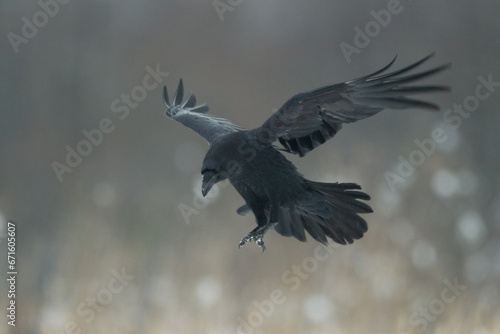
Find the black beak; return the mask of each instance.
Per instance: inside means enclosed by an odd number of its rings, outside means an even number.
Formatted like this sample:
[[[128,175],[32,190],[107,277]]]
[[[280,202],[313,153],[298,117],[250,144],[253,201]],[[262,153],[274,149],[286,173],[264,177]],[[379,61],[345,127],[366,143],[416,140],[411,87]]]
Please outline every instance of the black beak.
[[[203,179],[202,180],[202,189],[201,189],[203,197],[207,197],[206,196],[215,183],[217,183],[217,175],[215,172],[211,171],[205,171],[202,175]]]

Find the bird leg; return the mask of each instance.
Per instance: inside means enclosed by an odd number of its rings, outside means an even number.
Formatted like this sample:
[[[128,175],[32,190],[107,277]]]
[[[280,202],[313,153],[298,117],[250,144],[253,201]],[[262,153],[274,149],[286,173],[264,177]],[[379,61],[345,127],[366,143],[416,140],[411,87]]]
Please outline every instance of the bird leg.
[[[263,239],[265,233],[269,230],[275,227],[275,225],[279,222],[272,222],[274,223],[269,223],[263,226],[259,226],[247,234],[240,242],[238,247],[240,248],[248,242],[255,242],[260,248],[261,246],[263,253],[266,249]]]

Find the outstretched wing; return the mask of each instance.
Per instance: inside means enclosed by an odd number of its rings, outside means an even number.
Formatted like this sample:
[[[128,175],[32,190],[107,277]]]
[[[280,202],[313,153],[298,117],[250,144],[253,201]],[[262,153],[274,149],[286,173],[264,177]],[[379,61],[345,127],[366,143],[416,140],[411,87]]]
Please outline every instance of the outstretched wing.
[[[406,97],[410,95],[432,92],[447,91],[450,87],[431,85],[408,86],[407,85],[440,72],[449,67],[449,64],[414,74],[405,75],[410,71],[427,61],[433,53],[417,62],[399,70],[388,73],[381,74],[389,69],[396,59],[396,57],[385,67],[369,75],[345,82],[324,87],[308,92],[295,95],[290,99],[259,128],[255,132],[258,140],[268,144],[278,140],[283,147],[285,151],[303,156],[335,135],[341,128],[343,123],[351,123],[371,116],[386,108],[396,109],[419,108],[434,110],[440,110],[437,105],[428,102]]]
[[[164,86],[163,94],[164,102],[167,108],[166,111],[166,116],[177,121],[190,128],[207,140],[209,144],[212,144],[216,139],[229,133],[244,130],[243,128],[236,125],[225,119],[216,117],[207,113],[209,109],[206,104],[196,106],[196,99],[195,95],[191,93],[186,100],[182,103],[184,92],[183,82],[181,78],[180,81],[171,104],[170,103],[166,87]]]

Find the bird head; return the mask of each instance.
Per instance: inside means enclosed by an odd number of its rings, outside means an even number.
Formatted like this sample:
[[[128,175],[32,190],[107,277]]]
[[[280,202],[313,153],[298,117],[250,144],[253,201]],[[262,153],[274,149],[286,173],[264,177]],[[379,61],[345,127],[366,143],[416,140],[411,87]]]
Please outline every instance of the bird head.
[[[202,171],[202,189],[201,189],[203,197],[207,197],[206,196],[213,186],[215,184],[221,181],[220,176],[221,174],[214,170],[208,169],[206,169]]]
[[[205,197],[214,185],[219,182],[227,179],[231,180],[231,178],[239,174],[241,170],[240,165],[236,159],[232,158],[230,151],[223,148],[224,147],[211,146],[203,162],[201,171],[202,177],[202,195]]]

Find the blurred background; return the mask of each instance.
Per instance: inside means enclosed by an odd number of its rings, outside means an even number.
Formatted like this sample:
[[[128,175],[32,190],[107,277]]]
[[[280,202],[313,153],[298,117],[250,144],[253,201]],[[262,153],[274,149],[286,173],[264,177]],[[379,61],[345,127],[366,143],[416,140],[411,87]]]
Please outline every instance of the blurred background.
[[[17,247],[16,328],[9,326],[3,314],[0,331],[22,333],[460,333],[500,333],[500,163],[498,131],[500,94],[498,61],[500,46],[498,38],[500,3],[492,1],[360,1],[240,0],[200,1],[39,1],[1,2],[0,151],[0,264],[4,279],[0,280],[2,314],[7,312],[7,220],[16,222]],[[386,111],[368,120],[347,126],[331,141],[310,153],[305,159],[288,156],[307,178],[321,182],[357,182],[372,198],[373,214],[365,215],[370,231],[352,245],[324,248],[312,239],[305,243],[270,232],[266,236],[266,253],[251,243],[238,250],[238,241],[255,227],[254,216],[240,217],[234,211],[244,202],[231,186],[220,186],[205,200],[200,195],[200,166],[208,146],[196,133],[165,117],[161,94],[163,84],[173,93],[180,77],[201,102],[209,103],[212,113],[248,128],[257,127],[293,94],[364,75],[383,67],[397,54],[395,69],[409,64],[435,51],[425,68],[453,62],[453,68],[425,82],[452,86],[451,93],[424,96],[443,107],[439,114],[418,110]],[[432,139],[433,131],[441,132],[441,144]],[[417,143],[427,142],[427,153]]]

